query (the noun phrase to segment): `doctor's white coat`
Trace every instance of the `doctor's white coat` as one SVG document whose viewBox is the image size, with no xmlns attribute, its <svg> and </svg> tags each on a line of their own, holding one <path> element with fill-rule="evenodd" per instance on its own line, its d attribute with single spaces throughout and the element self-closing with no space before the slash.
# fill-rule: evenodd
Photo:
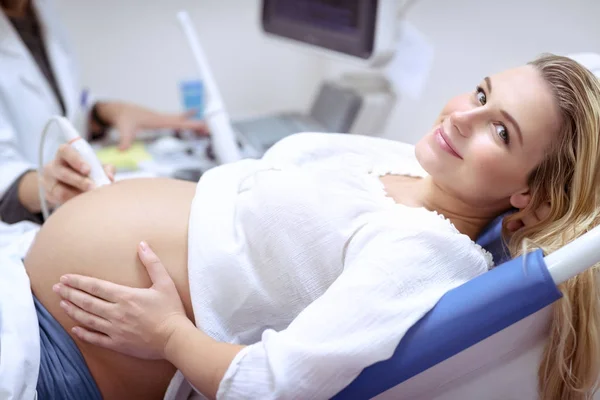
<svg viewBox="0 0 600 400">
<path fill-rule="evenodd" d="M 50 117 L 61 113 L 60 105 L 49 84 L 25 45 L 7 17 L 0 11 L 0 198 L 18 177 L 26 171 L 38 167 L 38 155 L 41 132 Z M 89 111 L 81 103 L 81 90 L 77 65 L 71 52 L 67 38 L 55 13 L 53 0 L 34 0 L 33 3 L 44 38 L 47 55 L 65 105 L 67 117 L 73 121 L 81 113 L 87 117 Z M 44 163 L 51 160 L 58 146 L 62 141 L 55 131 L 46 137 Z"/>
</svg>

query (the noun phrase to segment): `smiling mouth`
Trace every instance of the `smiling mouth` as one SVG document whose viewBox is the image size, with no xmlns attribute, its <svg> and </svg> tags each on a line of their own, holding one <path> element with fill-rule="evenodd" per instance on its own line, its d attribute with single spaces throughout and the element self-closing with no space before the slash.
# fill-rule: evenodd
<svg viewBox="0 0 600 400">
<path fill-rule="evenodd" d="M 441 127 L 437 129 L 436 128 L 435 135 L 438 143 L 443 150 L 452 155 L 460 159 L 462 159 L 462 158 L 459 153 L 455 150 L 451 143 L 449 139 Z"/>
</svg>

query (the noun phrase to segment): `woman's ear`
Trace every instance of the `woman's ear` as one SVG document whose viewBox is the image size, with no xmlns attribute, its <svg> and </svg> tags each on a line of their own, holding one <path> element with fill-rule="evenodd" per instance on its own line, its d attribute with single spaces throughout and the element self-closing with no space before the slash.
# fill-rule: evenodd
<svg viewBox="0 0 600 400">
<path fill-rule="evenodd" d="M 510 198 L 510 203 L 512 207 L 519 209 L 523 209 L 528 205 L 531 200 L 531 195 L 528 190 L 527 192 L 513 194 Z"/>
</svg>

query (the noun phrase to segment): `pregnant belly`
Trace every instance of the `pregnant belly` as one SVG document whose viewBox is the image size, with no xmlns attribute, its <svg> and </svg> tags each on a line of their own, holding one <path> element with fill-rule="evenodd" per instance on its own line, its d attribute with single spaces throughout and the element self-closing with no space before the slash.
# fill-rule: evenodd
<svg viewBox="0 0 600 400">
<path fill-rule="evenodd" d="M 42 227 L 25 260 L 25 265 L 31 281 L 32 291 L 59 323 L 70 333 L 73 324 L 59 306 L 59 298 L 52 292 L 52 287 L 64 273 L 73 273 L 87 275 L 134 287 L 149 287 L 151 283 L 146 271 L 137 256 L 136 250 L 139 242 L 145 240 L 163 261 L 176 285 L 189 317 L 193 316 L 190 298 L 187 269 L 187 240 L 190 209 L 196 185 L 188 182 L 159 179 L 141 179 L 120 182 L 79 196 L 60 207 Z M 161 399 L 175 369 L 165 362 L 138 360 L 85 344 L 74 338 L 86 361 L 104 397 L 108 399 L 132 398 Z"/>
</svg>

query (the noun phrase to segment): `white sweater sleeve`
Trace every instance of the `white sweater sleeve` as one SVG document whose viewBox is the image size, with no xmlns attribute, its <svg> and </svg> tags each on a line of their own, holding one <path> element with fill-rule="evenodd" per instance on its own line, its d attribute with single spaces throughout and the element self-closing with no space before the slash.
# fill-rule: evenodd
<svg viewBox="0 0 600 400">
<path fill-rule="evenodd" d="M 323 295 L 309 306 L 283 331 L 265 330 L 260 342 L 247 347 L 234 359 L 221 382 L 217 395 L 217 399 L 313 399 L 330 398 L 354 380 L 365 367 L 390 357 L 407 330 L 435 305 L 443 294 L 484 271 L 486 266 L 482 256 L 464 236 L 445 231 L 415 229 L 399 232 L 383 222 L 366 224 L 354 235 L 347 248 L 344 271 Z"/>
</svg>

